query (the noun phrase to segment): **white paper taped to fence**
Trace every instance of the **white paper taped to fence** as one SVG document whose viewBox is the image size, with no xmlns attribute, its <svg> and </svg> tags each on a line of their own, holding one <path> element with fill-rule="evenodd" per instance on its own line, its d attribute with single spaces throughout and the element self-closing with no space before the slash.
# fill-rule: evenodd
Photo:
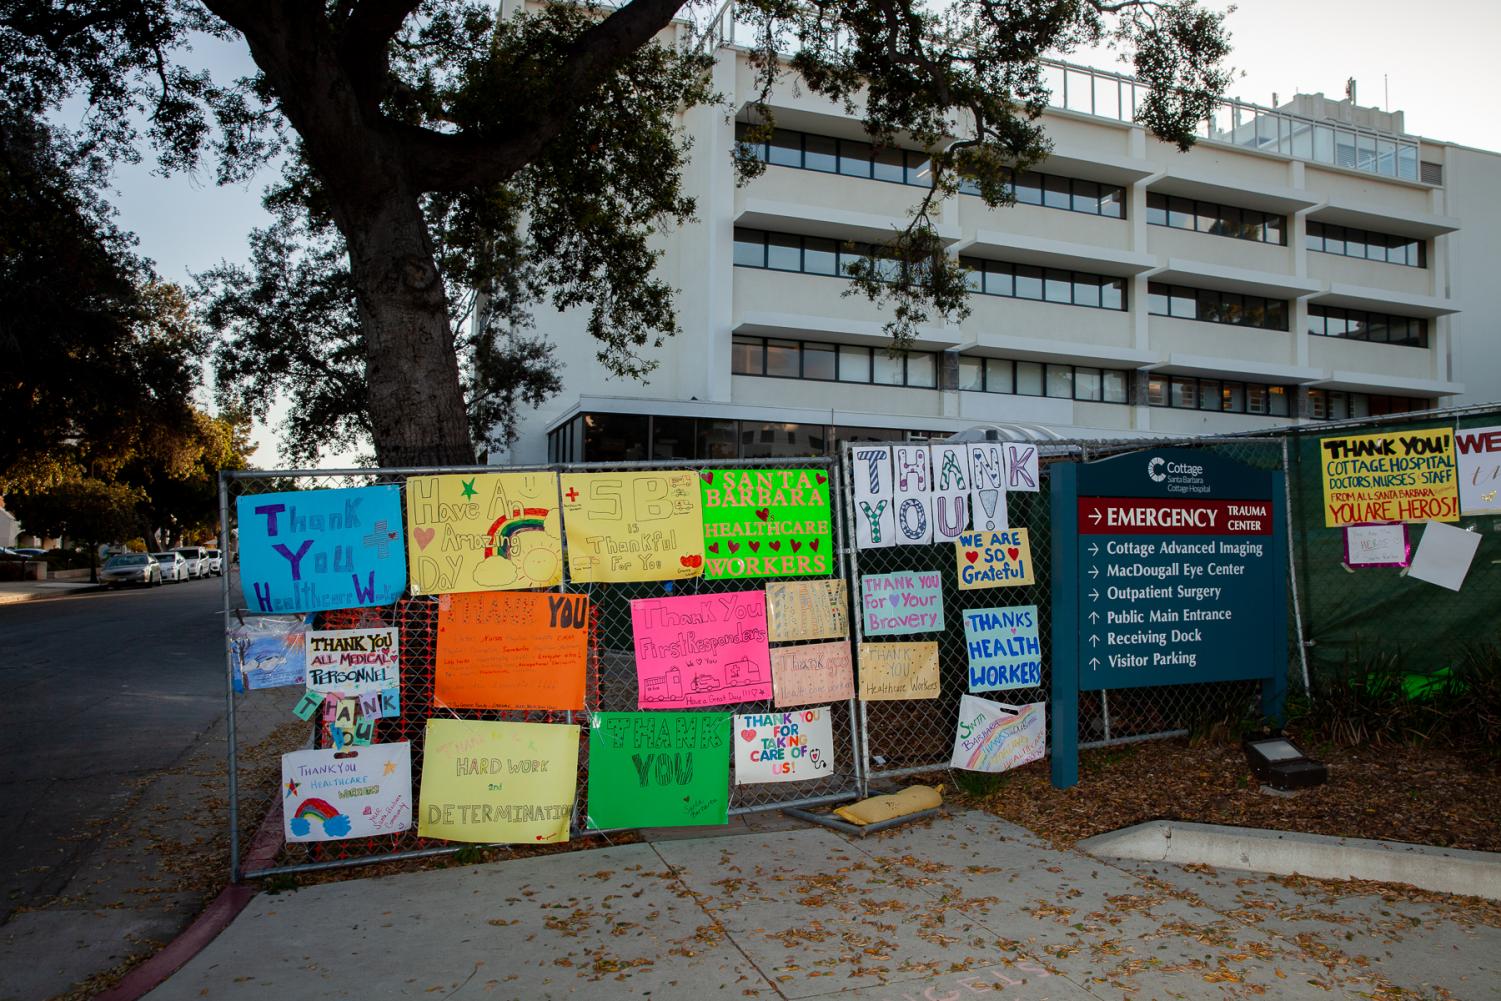
<svg viewBox="0 0 1501 1001">
<path fill-rule="evenodd" d="M 859 446 L 852 450 L 852 481 L 856 528 L 856 544 L 858 548 L 884 548 L 896 545 L 895 490 L 891 461 L 892 446 L 886 445 Z"/>
<path fill-rule="evenodd" d="M 896 540 L 899 545 L 927 545 L 933 542 L 933 529 L 931 511 L 932 479 L 930 452 L 927 445 L 896 445 L 893 451 L 895 490 L 895 501 Z"/>
<path fill-rule="evenodd" d="M 971 502 L 973 526 L 976 531 L 1004 531 L 1009 527 L 1007 510 L 1005 458 L 1001 442 L 980 442 L 967 445 L 971 482 Z"/>
<path fill-rule="evenodd" d="M 970 487 L 970 475 L 967 451 L 963 445 L 933 444 L 930 448 L 933 477 L 932 508 L 933 537 L 937 541 L 952 541 L 965 531 L 969 525 Z"/>
<path fill-rule="evenodd" d="M 963 694 L 960 701 L 959 716 L 950 767 L 981 772 L 1002 772 L 1044 757 L 1046 731 L 1044 703 L 1035 703 L 1013 706 L 997 703 Z"/>
<path fill-rule="evenodd" d="M 1427 522 L 1408 571 L 1408 576 L 1454 591 L 1460 591 L 1481 541 L 1480 534 L 1437 522 Z"/>
<path fill-rule="evenodd" d="M 829 706 L 783 712 L 741 715 L 734 716 L 735 782 L 739 785 L 809 780 L 827 777 L 832 774 L 834 759 L 834 740 Z"/>
<path fill-rule="evenodd" d="M 288 842 L 328 841 L 396 833 L 412 827 L 412 787 L 409 742 L 363 745 L 341 752 L 331 748 L 296 751 L 283 755 L 281 797 L 283 802 L 284 836 Z"/>
<path fill-rule="evenodd" d="M 1003 444 L 1007 476 L 1007 490 L 1014 492 L 1039 492 L 1038 448 L 1033 444 L 1027 443 L 1007 442 Z"/>
</svg>

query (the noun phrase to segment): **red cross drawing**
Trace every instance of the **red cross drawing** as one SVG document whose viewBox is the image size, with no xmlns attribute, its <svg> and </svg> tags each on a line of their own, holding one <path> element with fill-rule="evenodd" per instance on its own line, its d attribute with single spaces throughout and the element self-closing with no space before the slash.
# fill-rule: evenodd
<svg viewBox="0 0 1501 1001">
<path fill-rule="evenodd" d="M 575 502 L 578 496 L 579 496 L 577 490 L 571 487 L 570 488 L 565 495 L 569 502 Z"/>
</svg>

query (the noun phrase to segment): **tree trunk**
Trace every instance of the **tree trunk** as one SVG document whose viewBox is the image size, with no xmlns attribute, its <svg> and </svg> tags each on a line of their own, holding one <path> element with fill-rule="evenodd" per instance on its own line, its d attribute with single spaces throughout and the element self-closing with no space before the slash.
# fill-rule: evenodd
<svg viewBox="0 0 1501 1001">
<path fill-rule="evenodd" d="M 387 190 L 356 205 L 337 206 L 334 213 L 346 238 L 366 351 L 369 410 L 378 463 L 383 466 L 467 465 L 475 462 L 444 290 L 417 197 L 403 189 L 397 192 Z"/>
</svg>

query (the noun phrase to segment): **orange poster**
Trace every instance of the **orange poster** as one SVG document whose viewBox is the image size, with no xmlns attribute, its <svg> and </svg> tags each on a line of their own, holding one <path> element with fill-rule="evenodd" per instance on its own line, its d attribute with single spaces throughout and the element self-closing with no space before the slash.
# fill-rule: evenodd
<svg viewBox="0 0 1501 1001">
<path fill-rule="evenodd" d="M 584 594 L 517 592 L 471 592 L 440 595 L 434 696 L 438 704 L 449 708 L 583 710 L 589 600 Z"/>
</svg>

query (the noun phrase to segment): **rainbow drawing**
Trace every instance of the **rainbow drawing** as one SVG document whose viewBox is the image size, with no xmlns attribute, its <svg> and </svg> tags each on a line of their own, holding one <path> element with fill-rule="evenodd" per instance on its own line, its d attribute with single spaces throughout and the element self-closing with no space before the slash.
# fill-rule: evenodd
<svg viewBox="0 0 1501 1001">
<path fill-rule="evenodd" d="M 314 797 L 304 800 L 293 812 L 289 822 L 291 833 L 298 837 L 307 837 L 311 832 L 311 821 L 316 819 L 321 825 L 324 837 L 339 838 L 348 835 L 351 826 L 350 818 L 342 814 L 324 799 Z"/>
<path fill-rule="evenodd" d="M 510 559 L 510 547 L 515 536 L 526 531 L 545 531 L 545 519 L 548 512 L 548 508 L 524 508 L 509 517 L 503 516 L 490 527 L 488 534 L 493 544 L 485 549 L 483 556 L 487 559 L 497 554 L 503 559 Z"/>
</svg>

